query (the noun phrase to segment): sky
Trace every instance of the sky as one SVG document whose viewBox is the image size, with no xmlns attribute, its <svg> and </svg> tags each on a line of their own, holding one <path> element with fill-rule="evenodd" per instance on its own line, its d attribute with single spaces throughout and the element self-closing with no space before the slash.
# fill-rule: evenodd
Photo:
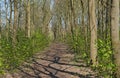
<svg viewBox="0 0 120 78">
<path fill-rule="evenodd" d="M 5 9 L 4 4 L 4 0 L 0 0 L 0 7 L 1 5 L 0 10 L 3 12 Z M 6 23 L 3 21 L 5 21 L 4 17 L 6 16 L 2 13 L 2 15 L 1 19 L 2 23 Z"/>
<path fill-rule="evenodd" d="M 54 5 L 54 0 L 51 0 L 50 10 L 51 9 L 52 9 Z"/>
</svg>

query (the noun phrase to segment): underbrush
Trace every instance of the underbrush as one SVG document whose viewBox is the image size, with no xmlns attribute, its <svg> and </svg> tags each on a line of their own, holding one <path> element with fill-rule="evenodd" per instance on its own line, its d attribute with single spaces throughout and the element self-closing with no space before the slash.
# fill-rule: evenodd
<svg viewBox="0 0 120 78">
<path fill-rule="evenodd" d="M 17 37 L 17 41 L 14 47 L 12 45 L 12 38 L 9 37 L 8 41 L 6 38 L 7 37 L 2 36 L 0 49 L 0 73 L 3 74 L 6 72 L 4 71 L 10 71 L 15 69 L 16 68 L 26 60 L 30 58 L 33 54 L 44 49 L 49 43 L 49 40 L 44 34 L 37 32 L 32 35 L 31 38 L 26 38 L 23 32 L 21 31 L 20 31 L 16 34 L 18 34 Z"/>
<path fill-rule="evenodd" d="M 90 61 L 90 39 L 88 39 L 86 43 L 84 36 L 80 34 L 76 35 L 78 36 L 72 35 L 74 36 L 67 35 L 66 38 L 66 42 L 70 45 L 72 50 L 74 50 L 74 59 L 76 62 L 80 59 L 86 60 L 85 61 L 87 65 L 92 67 L 94 71 L 95 70 L 99 72 L 98 75 L 103 77 L 106 78 L 114 78 L 114 73 L 116 69 L 115 70 L 115 65 L 113 61 L 114 60 L 113 57 L 113 53 L 111 44 L 111 40 L 109 39 L 104 40 L 100 39 L 99 38 L 96 44 L 97 49 L 98 47 L 98 52 L 97 57 L 98 65 L 94 67 L 94 65 L 93 67 Z"/>
<path fill-rule="evenodd" d="M 103 76 L 105 78 L 114 78 L 114 73 L 116 69 L 115 70 L 115 65 L 113 61 L 114 60 L 113 57 L 113 53 L 110 39 L 102 40 L 103 39 L 98 39 L 97 45 L 98 49 L 98 53 L 97 58 L 99 64 L 98 64 L 96 68 L 99 72 L 99 75 Z"/>
</svg>

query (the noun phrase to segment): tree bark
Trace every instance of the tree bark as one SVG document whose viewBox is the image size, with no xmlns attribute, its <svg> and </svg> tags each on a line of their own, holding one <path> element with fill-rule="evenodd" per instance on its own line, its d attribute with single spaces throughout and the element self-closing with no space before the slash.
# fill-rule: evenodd
<svg viewBox="0 0 120 78">
<path fill-rule="evenodd" d="M 14 48 L 16 44 L 17 39 L 16 41 L 17 31 L 17 14 L 18 16 L 17 9 L 17 0 L 14 0 L 14 18 L 13 31 L 13 38 L 12 36 L 13 40 L 13 44 Z"/>
<path fill-rule="evenodd" d="M 26 11 L 26 28 L 25 26 L 26 37 L 30 38 L 30 0 L 27 0 Z"/>
<path fill-rule="evenodd" d="M 1 2 L 0 4 L 0 50 L 1 48 L 1 32 L 2 34 L 1 30 L 2 26 L 1 27 L 2 23 L 1 16 L 1 11 L 2 7 L 1 6 Z"/>
<path fill-rule="evenodd" d="M 8 23 L 8 17 L 7 19 L 8 13 L 8 5 L 6 0 L 5 1 L 5 6 L 6 14 L 5 12 L 6 16 L 5 15 L 6 23 L 6 37 L 8 42 L 8 31 L 9 30 L 8 26 L 9 28 Z"/>
<path fill-rule="evenodd" d="M 112 0 L 112 4 L 111 13 L 111 31 L 112 39 L 112 43 L 114 54 L 115 61 L 116 65 L 117 71 L 116 70 L 117 78 L 119 78 L 120 76 L 120 50 L 119 52 L 120 47 L 119 44 L 120 46 L 119 39 L 119 0 Z"/>
<path fill-rule="evenodd" d="M 10 32 L 10 36 L 12 36 L 12 32 L 13 28 L 12 23 L 12 0 L 8 1 L 10 2 L 10 15 L 9 20 Z"/>
<path fill-rule="evenodd" d="M 96 45 L 97 37 L 97 26 L 96 21 L 95 8 L 95 0 L 89 0 L 89 22 L 91 34 L 91 38 L 90 51 L 91 49 L 90 54 L 92 64 L 96 66 L 97 64 L 96 55 L 97 57 L 97 49 Z"/>
</svg>

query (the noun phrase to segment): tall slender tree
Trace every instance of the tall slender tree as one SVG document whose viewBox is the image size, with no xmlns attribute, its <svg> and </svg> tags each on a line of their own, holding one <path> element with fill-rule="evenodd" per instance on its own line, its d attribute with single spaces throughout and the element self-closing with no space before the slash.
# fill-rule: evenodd
<svg viewBox="0 0 120 78">
<path fill-rule="evenodd" d="M 30 38 L 30 0 L 27 0 L 26 3 L 26 24 L 25 28 L 26 32 L 26 37 Z"/>
<path fill-rule="evenodd" d="M 10 6 L 10 14 L 9 21 L 9 25 L 10 27 L 9 26 L 10 30 L 10 35 L 12 35 L 13 26 L 12 25 L 12 0 L 9 0 Z"/>
<path fill-rule="evenodd" d="M 14 18 L 13 31 L 13 35 L 12 40 L 13 38 L 12 42 L 13 40 L 13 45 L 15 48 L 15 46 L 17 39 L 16 41 L 17 31 L 17 15 L 18 17 L 17 13 L 18 15 L 17 10 L 17 0 L 13 0 L 14 2 Z"/>
<path fill-rule="evenodd" d="M 5 8 L 6 12 L 4 13 L 6 13 L 5 17 L 6 21 L 6 37 L 8 41 L 8 30 L 9 30 L 8 26 L 9 28 L 8 23 L 8 4 L 6 0 L 5 1 Z"/>
<path fill-rule="evenodd" d="M 2 10 L 1 4 L 0 2 L 0 50 L 1 48 L 1 35 L 2 31 L 1 33 L 2 24 L 1 15 L 2 17 L 1 12 L 1 8 Z"/>
<path fill-rule="evenodd" d="M 97 63 L 96 56 L 97 58 L 97 49 L 96 45 L 97 37 L 97 27 L 96 20 L 95 7 L 95 0 L 89 0 L 89 22 L 91 34 L 91 40 L 90 49 L 91 49 L 90 53 L 91 61 L 93 64 L 94 65 L 98 64 Z"/>
<path fill-rule="evenodd" d="M 115 61 L 117 68 L 116 66 L 117 70 L 116 72 L 117 74 L 117 78 L 119 78 L 120 76 L 120 49 L 119 51 L 120 47 L 119 34 L 119 0 L 112 0 L 112 4 L 111 15 L 111 28 L 112 40 L 112 44 L 114 53 Z"/>
</svg>

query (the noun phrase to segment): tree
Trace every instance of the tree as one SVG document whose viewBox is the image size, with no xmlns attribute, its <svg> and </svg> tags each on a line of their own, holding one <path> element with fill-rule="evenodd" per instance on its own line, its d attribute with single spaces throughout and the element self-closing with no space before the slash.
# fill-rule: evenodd
<svg viewBox="0 0 120 78">
<path fill-rule="evenodd" d="M 13 31 L 12 22 L 12 0 L 9 0 L 10 6 L 10 14 L 9 21 L 10 31 L 10 35 L 12 35 L 12 29 Z"/>
<path fill-rule="evenodd" d="M 74 31 L 76 27 L 75 22 L 75 18 L 74 7 L 73 8 L 74 4 L 73 6 L 73 0 L 70 0 L 70 13 L 71 19 L 70 17 L 71 21 L 70 19 L 71 27 L 72 37 L 74 35 Z"/>
<path fill-rule="evenodd" d="M 120 47 L 119 44 L 120 46 L 119 37 L 119 0 L 112 0 L 112 4 L 111 15 L 111 31 L 112 39 L 112 43 L 114 54 L 115 61 L 117 68 L 116 66 L 117 70 L 116 72 L 117 74 L 117 78 L 119 78 L 120 76 L 120 50 L 119 52 Z"/>
<path fill-rule="evenodd" d="M 13 31 L 13 38 L 12 36 L 13 42 L 13 47 L 15 47 L 16 42 L 17 30 L 17 0 L 13 0 L 14 2 L 14 18 Z"/>
<path fill-rule="evenodd" d="M 1 14 L 1 8 L 2 10 L 1 6 L 1 2 L 0 4 L 0 50 L 1 48 L 1 31 L 2 25 Z"/>
<path fill-rule="evenodd" d="M 26 37 L 30 38 L 30 0 L 27 0 L 26 7 L 26 26 L 25 27 Z"/>
<path fill-rule="evenodd" d="M 90 53 L 91 61 L 93 64 L 94 65 L 98 64 L 97 63 L 96 57 L 97 55 L 97 49 L 96 45 L 97 37 L 97 26 L 96 21 L 95 8 L 95 0 L 89 0 L 89 22 L 91 34 L 91 38 L 90 49 Z"/>
<path fill-rule="evenodd" d="M 6 0 L 5 1 L 5 7 L 6 13 L 5 11 L 6 15 L 6 35 L 8 41 L 8 28 L 9 30 L 8 26 L 9 28 L 8 23 L 8 4 Z"/>
</svg>

